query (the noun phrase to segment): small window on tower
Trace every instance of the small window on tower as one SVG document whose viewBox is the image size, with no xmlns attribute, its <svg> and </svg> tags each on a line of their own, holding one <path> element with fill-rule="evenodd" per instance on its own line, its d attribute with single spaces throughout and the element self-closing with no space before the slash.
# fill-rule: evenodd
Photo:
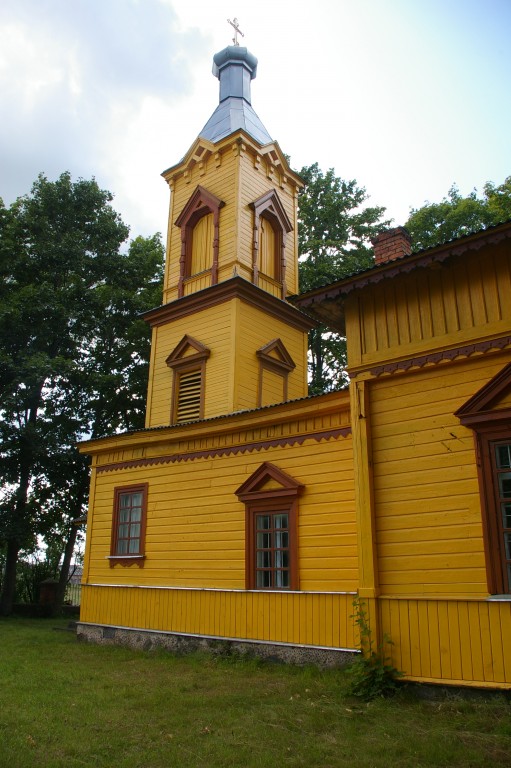
<svg viewBox="0 0 511 768">
<path fill-rule="evenodd" d="M 284 402 L 288 399 L 288 378 L 296 366 L 285 346 L 280 339 L 275 339 L 262 346 L 256 353 L 259 360 L 259 378 L 257 400 L 258 407 Z"/>
<path fill-rule="evenodd" d="M 197 420 L 204 417 L 205 380 L 206 363 L 211 351 L 201 343 L 186 334 L 167 358 L 166 363 L 173 372 L 173 377 L 171 403 L 171 423 L 183 423 Z"/>
<path fill-rule="evenodd" d="M 219 228 L 220 210 L 225 203 L 207 190 L 199 185 L 191 196 L 176 220 L 174 224 L 181 229 L 181 249 L 178 288 L 178 297 L 185 295 L 189 281 L 196 276 L 201 275 L 206 280 L 208 285 L 216 285 L 218 280 Z M 195 286 L 194 290 L 205 287 L 201 282 L 200 286 Z"/>
<path fill-rule="evenodd" d="M 272 189 L 250 204 L 254 212 L 253 235 L 253 279 L 254 283 L 273 293 L 280 298 L 285 298 L 286 292 L 286 237 L 292 230 L 292 224 L 276 191 Z"/>
<path fill-rule="evenodd" d="M 179 372 L 177 376 L 177 387 L 178 391 L 177 396 L 176 417 L 175 419 L 177 423 L 198 420 L 201 416 L 202 372 L 200 369 Z"/>
</svg>

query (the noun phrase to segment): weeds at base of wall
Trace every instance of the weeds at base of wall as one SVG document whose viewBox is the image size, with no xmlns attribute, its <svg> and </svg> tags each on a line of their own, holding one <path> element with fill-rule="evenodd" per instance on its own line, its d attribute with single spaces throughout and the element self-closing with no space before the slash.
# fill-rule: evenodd
<svg viewBox="0 0 511 768">
<path fill-rule="evenodd" d="M 384 651 L 393 641 L 385 634 L 380 644 L 375 645 L 365 608 L 364 602 L 357 597 L 353 602 L 354 612 L 352 616 L 358 628 L 360 638 L 361 654 L 346 670 L 348 682 L 347 692 L 351 695 L 359 697 L 367 701 L 394 694 L 398 687 L 398 680 L 403 674 L 389 662 L 389 657 Z"/>
</svg>

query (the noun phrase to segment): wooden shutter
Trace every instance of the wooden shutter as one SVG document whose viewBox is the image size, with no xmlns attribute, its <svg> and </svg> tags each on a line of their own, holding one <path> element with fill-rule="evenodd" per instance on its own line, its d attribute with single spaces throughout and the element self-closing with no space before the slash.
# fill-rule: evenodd
<svg viewBox="0 0 511 768">
<path fill-rule="evenodd" d="M 274 279 L 278 278 L 277 277 L 276 263 L 277 255 L 276 239 L 277 239 L 276 233 L 271 223 L 264 218 L 261 218 L 260 257 L 260 269 L 261 273 Z"/>
<path fill-rule="evenodd" d="M 193 230 L 192 239 L 192 246 L 190 270 L 190 277 L 211 268 L 213 259 L 213 242 L 214 230 L 213 213 L 204 216 L 198 221 Z"/>
<path fill-rule="evenodd" d="M 195 370 L 179 374 L 179 387 L 176 417 L 176 422 L 183 422 L 196 420 L 200 418 L 201 408 L 201 396 L 202 374 L 202 370 Z"/>
</svg>

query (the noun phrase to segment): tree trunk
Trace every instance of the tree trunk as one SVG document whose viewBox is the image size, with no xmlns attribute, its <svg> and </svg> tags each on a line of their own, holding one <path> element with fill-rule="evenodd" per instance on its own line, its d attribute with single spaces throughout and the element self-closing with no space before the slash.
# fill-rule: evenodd
<svg viewBox="0 0 511 768">
<path fill-rule="evenodd" d="M 64 552 L 64 556 L 59 576 L 59 581 L 56 593 L 55 600 L 53 607 L 53 615 L 59 615 L 62 611 L 69 576 L 69 572 L 75 544 L 78 530 L 78 525 L 72 523 L 69 535 L 66 544 Z"/>
<path fill-rule="evenodd" d="M 18 543 L 15 539 L 9 539 L 7 544 L 6 560 L 4 578 L 2 588 L 2 593 L 0 599 L 0 615 L 7 616 L 12 613 L 16 587 L 16 571 L 19 551 L 20 547 Z"/>
<path fill-rule="evenodd" d="M 30 398 L 26 413 L 26 423 L 20 439 L 19 478 L 11 530 L 7 538 L 7 548 L 5 574 L 0 603 L 0 613 L 5 616 L 12 614 L 16 585 L 16 574 L 18 555 L 25 539 L 29 528 L 29 523 L 27 519 L 27 504 L 29 496 L 32 466 L 34 459 L 34 454 L 37 450 L 35 436 L 38 410 L 41 400 L 43 384 L 39 384 L 34 390 Z"/>
</svg>

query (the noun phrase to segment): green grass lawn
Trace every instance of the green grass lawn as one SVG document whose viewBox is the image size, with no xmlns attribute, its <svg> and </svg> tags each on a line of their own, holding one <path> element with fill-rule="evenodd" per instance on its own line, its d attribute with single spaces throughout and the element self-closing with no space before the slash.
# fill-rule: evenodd
<svg viewBox="0 0 511 768">
<path fill-rule="evenodd" d="M 79 766 L 127 768 L 239 768 L 279 768 L 283 766 L 373 768 L 439 766 L 511 766 L 511 704 L 504 697 L 466 698 L 458 694 L 432 701 L 418 698 L 407 688 L 390 700 L 379 699 L 367 704 L 347 696 L 344 673 L 200 655 L 177 657 L 162 653 L 144 653 L 118 647 L 78 644 L 74 634 L 53 629 L 66 623 L 54 620 L 0 619 L 0 768 L 75 768 Z"/>
</svg>

